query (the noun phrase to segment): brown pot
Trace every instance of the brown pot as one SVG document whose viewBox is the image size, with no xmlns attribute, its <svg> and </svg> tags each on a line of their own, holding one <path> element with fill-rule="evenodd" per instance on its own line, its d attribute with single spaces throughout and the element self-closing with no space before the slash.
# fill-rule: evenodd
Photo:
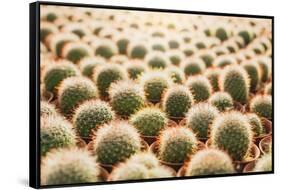
<svg viewBox="0 0 281 190">
<path fill-rule="evenodd" d="M 179 123 L 185 118 L 183 117 L 174 117 L 170 116 L 170 118 L 169 116 L 170 120 L 175 121 L 173 122 Z"/>
<path fill-rule="evenodd" d="M 88 146 L 87 145 L 85 141 L 80 138 L 77 138 L 76 140 L 76 144 L 79 148 L 83 148 Z"/>
<path fill-rule="evenodd" d="M 249 162 L 251 163 L 246 164 L 243 170 L 243 173 L 246 173 L 253 172 L 253 170 L 255 166 L 255 161 L 253 162 Z"/>
<path fill-rule="evenodd" d="M 254 162 L 258 159 L 260 155 L 260 151 L 258 147 L 254 144 L 253 144 L 250 150 L 251 155 L 253 155 L 251 159 L 239 161 L 235 161 L 233 162 L 236 170 L 238 171 L 236 172 L 242 172 L 244 167 L 249 163 Z"/>
<path fill-rule="evenodd" d="M 186 166 L 182 166 L 178 171 L 177 173 L 177 177 L 181 177 L 185 176 L 186 168 Z"/>
<path fill-rule="evenodd" d="M 43 91 L 45 92 L 41 95 L 43 95 L 43 99 L 49 103 L 54 99 L 54 94 L 53 93 L 48 91 Z"/>
<path fill-rule="evenodd" d="M 180 163 L 173 163 L 164 161 L 159 159 L 160 163 L 167 166 L 172 168 L 176 171 L 178 171 L 184 164 L 184 162 Z M 156 152 L 158 151 L 157 146 L 157 142 L 155 142 L 149 147 L 149 151 L 155 154 L 155 155 L 159 154 Z M 198 146 L 198 150 L 201 150 L 205 148 L 205 144 L 199 141 Z"/>
<path fill-rule="evenodd" d="M 104 182 L 107 181 L 109 174 L 107 170 L 102 167 L 98 167 L 100 168 L 100 177 L 99 175 L 100 180 Z"/>
<path fill-rule="evenodd" d="M 185 118 L 183 118 L 179 123 L 180 126 L 186 126 L 187 122 L 187 119 Z"/>
<path fill-rule="evenodd" d="M 258 146 L 260 142 L 263 138 L 273 135 L 272 134 L 272 122 L 269 120 L 265 118 L 261 118 L 261 120 L 263 127 L 265 131 L 265 133 L 259 136 L 254 138 L 255 140 L 255 142 Z"/>
<path fill-rule="evenodd" d="M 267 136 L 263 138 L 259 143 L 259 148 L 262 154 L 265 154 L 269 152 L 269 147 L 270 149 L 269 145 L 272 144 L 272 138 L 271 136 Z"/>
<path fill-rule="evenodd" d="M 234 109 L 235 109 L 243 113 L 246 111 L 245 105 L 244 107 L 241 103 L 240 103 L 236 101 L 234 101 Z"/>
<path fill-rule="evenodd" d="M 149 145 L 150 145 L 156 141 L 157 140 L 157 136 L 145 136 L 141 135 L 141 138 Z"/>
<path fill-rule="evenodd" d="M 175 120 L 170 120 L 169 118 L 167 125 L 167 127 L 174 127 L 178 125 L 177 122 L 173 121 Z"/>
</svg>

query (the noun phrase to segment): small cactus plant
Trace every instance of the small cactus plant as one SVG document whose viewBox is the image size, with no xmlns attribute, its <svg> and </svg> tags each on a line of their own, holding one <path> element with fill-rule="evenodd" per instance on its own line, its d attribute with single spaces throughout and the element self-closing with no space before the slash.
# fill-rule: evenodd
<svg viewBox="0 0 281 190">
<path fill-rule="evenodd" d="M 165 113 L 160 110 L 159 108 L 153 107 L 148 107 L 142 109 L 130 117 L 130 122 L 142 135 L 147 136 L 157 136 L 161 130 L 165 128 L 168 122 L 168 120 Z"/>
<path fill-rule="evenodd" d="M 41 101 L 40 104 L 40 116 L 43 117 L 49 116 L 53 116 L 57 115 L 57 112 L 55 106 L 45 101 Z"/>
<path fill-rule="evenodd" d="M 103 97 L 108 97 L 108 90 L 110 86 L 112 83 L 120 80 L 124 80 L 127 78 L 127 74 L 125 70 L 124 72 L 124 69 L 118 65 L 114 64 L 105 64 L 107 65 L 102 65 L 98 67 L 97 66 L 96 72 L 94 78 L 94 80 L 98 88 L 100 96 Z"/>
<path fill-rule="evenodd" d="M 261 73 L 261 81 L 264 82 L 268 81 L 270 77 L 271 69 L 270 64 L 271 60 L 269 58 L 265 57 L 261 57 L 261 58 L 257 60 Z"/>
<path fill-rule="evenodd" d="M 210 96 L 212 92 L 212 87 L 209 81 L 206 77 L 199 75 L 200 76 L 195 76 L 191 77 L 187 80 L 186 84 L 192 94 L 195 101 L 196 102 L 204 101 L 208 99 Z"/>
<path fill-rule="evenodd" d="M 227 66 L 223 71 L 219 79 L 219 83 L 220 87 L 221 90 L 227 92 L 232 96 L 233 100 L 239 102 L 243 104 L 247 102 L 249 96 L 250 84 L 250 80 L 249 80 L 247 72 L 240 66 Z"/>
<path fill-rule="evenodd" d="M 253 170 L 256 172 L 259 172 L 272 171 L 272 154 L 270 153 L 268 153 L 262 156 L 262 157 L 258 159 Z"/>
<path fill-rule="evenodd" d="M 230 65 L 234 65 L 238 63 L 237 62 L 236 60 L 233 56 L 227 55 L 220 55 L 222 56 L 218 56 L 214 61 L 213 65 L 216 67 L 223 68 Z"/>
<path fill-rule="evenodd" d="M 250 90 L 253 92 L 257 89 L 260 82 L 261 75 L 260 73 L 260 69 L 258 65 L 256 64 L 258 63 L 252 62 L 245 62 L 241 64 L 248 74 L 249 75 L 250 83 Z"/>
<path fill-rule="evenodd" d="M 174 66 L 179 66 L 183 60 L 184 60 L 185 56 L 181 51 L 177 50 L 170 50 L 172 51 L 168 51 L 167 54 L 167 55 L 170 60 L 171 64 L 176 65 Z"/>
<path fill-rule="evenodd" d="M 79 67 L 81 71 L 82 74 L 87 77 L 92 78 L 94 73 L 94 68 L 95 70 L 96 66 L 103 64 L 105 64 L 105 60 L 99 57 L 85 57 L 87 58 L 83 58 L 79 63 Z"/>
<path fill-rule="evenodd" d="M 94 139 L 93 148 L 94 153 L 97 155 L 97 159 L 100 163 L 105 164 L 116 164 L 119 162 L 123 161 L 141 150 L 141 141 L 140 136 L 135 128 L 129 124 L 125 121 L 113 121 L 110 123 L 104 125 L 96 131 Z"/>
<path fill-rule="evenodd" d="M 92 49 L 87 45 L 83 43 L 75 42 L 69 42 L 63 47 L 62 52 L 62 56 L 68 60 L 74 63 L 78 63 L 82 58 L 87 57 L 92 55 Z"/>
<path fill-rule="evenodd" d="M 256 114 L 252 113 L 248 113 L 247 116 L 248 119 L 254 133 L 254 136 L 258 137 L 264 133 L 264 131 L 262 123 L 260 119 Z"/>
<path fill-rule="evenodd" d="M 184 72 L 179 68 L 177 67 L 168 67 L 165 71 L 170 78 L 171 78 L 174 83 L 178 84 L 182 84 L 184 82 L 185 78 Z"/>
<path fill-rule="evenodd" d="M 246 116 L 241 113 L 236 111 L 228 112 L 221 115 L 215 119 L 212 125 L 211 136 L 211 142 L 213 147 L 220 149 L 227 152 L 231 156 L 233 160 L 237 160 L 240 161 L 246 159 L 247 156 L 249 156 L 249 152 L 252 145 L 253 138 L 253 134 L 249 123 Z"/>
<path fill-rule="evenodd" d="M 130 79 L 135 80 L 139 78 L 142 74 L 146 72 L 147 68 L 142 62 L 132 62 L 131 64 L 131 62 L 126 65 L 126 69 L 128 73 Z"/>
<path fill-rule="evenodd" d="M 186 126 L 190 128 L 195 133 L 198 138 L 207 139 L 209 136 L 210 132 L 210 128 L 214 120 L 219 114 L 219 112 L 216 107 L 208 103 L 199 103 L 190 108 L 187 114 L 187 121 Z"/>
<path fill-rule="evenodd" d="M 49 116 L 45 117 L 41 117 L 41 122 L 40 120 L 41 125 L 40 130 L 40 144 L 41 156 L 44 156 L 52 149 L 67 147 L 71 147 L 75 146 L 76 142 L 76 138 L 74 130 L 72 130 L 72 125 L 66 120 L 60 116 Z"/>
<path fill-rule="evenodd" d="M 119 115 L 123 117 L 128 117 L 132 114 L 133 114 L 143 107 L 145 103 L 145 99 L 143 90 L 140 85 L 137 84 L 132 81 L 119 81 L 115 83 L 113 83 L 110 87 L 109 92 L 111 105 L 114 111 Z"/>
<path fill-rule="evenodd" d="M 166 129 L 161 132 L 158 143 L 158 153 L 159 159 L 166 162 L 175 163 L 181 163 L 188 159 L 194 154 L 197 149 L 197 140 L 195 134 L 192 133 L 192 131 L 186 128 L 182 127 L 172 127 Z"/>
<path fill-rule="evenodd" d="M 140 77 L 140 81 L 144 90 L 146 99 L 150 102 L 155 103 L 156 103 L 160 102 L 165 90 L 171 85 L 171 80 L 164 74 L 166 73 L 156 72 L 148 72 L 150 73 L 145 73 Z"/>
<path fill-rule="evenodd" d="M 186 87 L 182 86 L 173 86 L 175 87 L 170 87 L 165 94 L 163 98 L 163 108 L 169 117 L 174 118 L 183 118 L 188 111 L 191 107 L 193 103 L 193 97 L 192 95 Z"/>
<path fill-rule="evenodd" d="M 117 54 L 118 50 L 116 45 L 113 42 L 109 41 L 104 41 L 97 45 L 97 46 L 95 50 L 95 54 L 96 56 L 100 56 L 106 59 L 110 59 L 113 55 Z"/>
<path fill-rule="evenodd" d="M 220 111 L 224 111 L 232 109 L 234 104 L 233 101 L 232 97 L 227 93 L 225 92 L 217 92 L 213 94 L 212 94 L 209 99 L 208 102 L 212 104 L 213 106 L 218 107 L 216 108 Z"/>
<path fill-rule="evenodd" d="M 186 176 L 196 176 L 207 175 L 224 174 L 228 174 L 235 173 L 234 166 L 233 166 L 231 158 L 225 153 L 219 150 L 213 149 L 205 149 L 207 150 L 202 150 L 196 153 L 192 158 L 188 165 L 187 169 L 185 173 Z"/>
<path fill-rule="evenodd" d="M 133 180 L 146 179 L 150 176 L 148 176 L 148 171 L 146 167 L 140 164 L 136 163 L 131 163 L 123 163 L 118 165 L 111 173 L 109 179 L 113 181 L 124 180 Z"/>
<path fill-rule="evenodd" d="M 76 35 L 72 33 L 55 33 L 57 34 L 53 34 L 50 39 L 50 48 L 53 53 L 58 57 L 62 57 L 63 49 L 66 44 L 70 42 L 77 42 L 79 39 L 80 38 Z"/>
<path fill-rule="evenodd" d="M 251 100 L 250 104 L 250 108 L 251 112 L 253 112 L 257 114 L 258 116 L 267 118 L 267 119 L 271 120 L 272 118 L 272 96 L 270 95 L 257 95 Z"/>
<path fill-rule="evenodd" d="M 128 37 L 124 36 L 119 36 L 117 40 L 116 39 L 116 44 L 118 48 L 118 52 L 121 54 L 127 54 L 128 48 L 130 41 Z"/>
<path fill-rule="evenodd" d="M 80 105 L 75 111 L 75 113 L 73 119 L 73 123 L 75 128 L 79 135 L 83 138 L 87 138 L 91 137 L 92 133 L 91 134 L 92 130 L 96 130 L 98 126 L 108 123 L 114 119 L 115 115 L 111 108 L 107 103 L 100 100 L 90 100 L 92 101 L 87 101 Z"/>
<path fill-rule="evenodd" d="M 58 101 L 61 112 L 67 116 L 71 115 L 76 107 L 83 102 L 90 99 L 96 98 L 98 95 L 97 89 L 93 82 L 87 78 L 79 77 L 71 77 L 62 81 L 62 82 L 58 90 Z"/>
<path fill-rule="evenodd" d="M 200 74 L 204 71 L 205 67 L 205 66 L 204 62 L 200 59 L 193 59 L 195 60 L 190 60 L 183 64 L 183 70 L 186 76 L 190 76 L 198 74 Z"/>
<path fill-rule="evenodd" d="M 242 30 L 238 32 L 238 36 L 242 37 L 244 41 L 244 45 L 245 43 L 246 45 L 250 43 L 252 41 L 253 37 L 253 33 L 249 30 L 245 29 L 246 30 Z"/>
<path fill-rule="evenodd" d="M 215 31 L 215 36 L 222 41 L 224 41 L 228 39 L 230 34 L 229 35 L 229 31 L 223 26 L 219 26 L 221 27 L 217 27 Z"/>
<path fill-rule="evenodd" d="M 221 71 L 221 69 L 215 68 L 211 68 L 207 69 L 204 73 L 204 76 L 207 77 L 210 82 L 212 86 L 213 91 L 215 91 L 215 92 L 220 90 L 219 87 L 219 78 Z"/>
<path fill-rule="evenodd" d="M 43 72 L 43 79 L 44 85 L 47 91 L 54 93 L 58 92 L 57 91 L 57 89 L 61 82 L 62 81 L 66 78 L 79 75 L 79 70 L 71 63 L 66 61 L 62 61 L 55 64 L 51 64 L 47 66 L 46 67 Z"/>
<path fill-rule="evenodd" d="M 206 68 L 208 68 L 212 66 L 214 61 L 216 57 L 216 54 L 214 52 L 210 51 L 203 51 L 199 53 L 198 57 L 203 60 L 203 61 L 205 64 Z"/>
<path fill-rule="evenodd" d="M 43 185 L 55 185 L 83 183 L 96 182 L 101 181 L 100 174 L 100 169 L 97 162 L 95 158 L 90 155 L 86 150 L 75 148 L 70 149 L 60 149 L 49 153 L 43 160 L 41 166 L 41 181 Z"/>
<path fill-rule="evenodd" d="M 132 43 L 134 44 L 130 44 L 129 47 L 129 54 L 131 58 L 136 59 L 143 59 L 148 52 L 148 49 L 146 45 L 142 43 Z"/>
<path fill-rule="evenodd" d="M 157 52 L 153 52 L 146 55 L 145 60 L 148 66 L 149 67 L 153 69 L 163 69 L 170 65 L 170 60 L 168 59 L 164 53 L 156 51 Z"/>
</svg>

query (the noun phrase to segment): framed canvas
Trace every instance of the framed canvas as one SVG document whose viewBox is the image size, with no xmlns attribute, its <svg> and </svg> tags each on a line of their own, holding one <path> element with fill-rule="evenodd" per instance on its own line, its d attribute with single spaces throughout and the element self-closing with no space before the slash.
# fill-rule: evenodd
<svg viewBox="0 0 281 190">
<path fill-rule="evenodd" d="M 262 174 L 274 173 L 274 20 L 271 16 L 173 10 L 47 2 L 30 3 L 30 186 L 36 188 L 75 186 L 185 179 Z"/>
</svg>

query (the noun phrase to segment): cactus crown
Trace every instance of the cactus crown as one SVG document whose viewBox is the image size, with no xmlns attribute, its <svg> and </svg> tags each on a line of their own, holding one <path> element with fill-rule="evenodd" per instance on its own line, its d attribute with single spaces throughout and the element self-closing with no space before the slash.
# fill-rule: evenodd
<svg viewBox="0 0 281 190">
<path fill-rule="evenodd" d="M 110 86 L 109 92 L 110 96 L 111 104 L 116 113 L 122 116 L 129 116 L 137 111 L 144 106 L 144 93 L 142 87 L 138 84 L 130 80 L 126 80 L 128 81 L 118 81 Z"/>
<path fill-rule="evenodd" d="M 231 158 L 225 153 L 219 150 L 213 149 L 206 149 L 198 152 L 194 155 L 188 165 L 187 171 L 186 171 L 185 175 L 188 176 L 208 175 L 221 174 L 225 174 L 234 173 L 235 171 L 232 162 Z"/>
<path fill-rule="evenodd" d="M 79 183 L 96 182 L 101 180 L 99 176 L 100 176 L 100 170 L 95 158 L 90 155 L 86 150 L 75 148 L 70 149 L 61 149 L 48 153 L 46 157 L 42 160 L 41 178 L 42 184 L 47 185 L 55 185 L 68 184 Z"/>
<path fill-rule="evenodd" d="M 252 113 L 248 113 L 247 116 L 248 119 L 253 131 L 255 136 L 257 137 L 261 135 L 261 133 L 262 135 L 264 131 L 262 123 L 260 119 L 256 114 Z"/>
<path fill-rule="evenodd" d="M 149 136 L 154 136 L 158 135 L 161 130 L 166 127 L 168 120 L 165 113 L 160 110 L 159 108 L 153 107 L 147 107 L 142 109 L 135 114 L 131 116 L 130 121 L 131 122 L 133 126 L 135 126 L 142 135 Z"/>
<path fill-rule="evenodd" d="M 105 60 L 103 58 L 99 57 L 86 57 L 84 58 L 79 62 L 79 66 L 81 71 L 83 75 L 88 77 L 91 78 L 93 76 L 94 70 L 96 66 L 101 64 L 105 64 Z"/>
<path fill-rule="evenodd" d="M 213 94 L 212 94 L 208 101 L 220 111 L 225 111 L 233 108 L 233 100 L 232 98 L 228 93 L 224 92 L 217 92 Z"/>
<path fill-rule="evenodd" d="M 169 67 L 170 61 L 166 55 L 166 54 L 163 53 L 158 51 L 153 51 L 155 52 L 152 52 L 146 55 L 145 60 L 145 61 L 150 68 L 155 69 L 163 69 L 167 67 L 168 65 Z"/>
<path fill-rule="evenodd" d="M 199 75 L 197 76 L 189 77 L 186 83 L 187 86 L 191 92 L 196 103 L 197 102 L 203 101 L 207 100 L 210 96 L 212 92 L 212 87 L 209 81 L 206 77 Z"/>
<path fill-rule="evenodd" d="M 251 91 L 255 91 L 258 87 L 259 83 L 260 83 L 261 75 L 260 69 L 257 63 L 253 62 L 245 62 L 241 64 L 248 74 L 250 79 L 250 89 Z"/>
<path fill-rule="evenodd" d="M 73 62 L 74 63 L 78 63 L 81 59 L 85 57 L 93 55 L 92 54 L 92 49 L 87 45 L 83 43 L 77 42 L 70 42 L 63 46 L 62 52 L 62 56 L 68 60 Z"/>
<path fill-rule="evenodd" d="M 140 43 L 139 41 L 139 43 L 135 42 L 136 43 L 131 43 L 129 46 L 129 54 L 131 58 L 139 59 L 143 59 L 147 53 L 148 52 L 148 48 L 147 47 L 144 43 Z"/>
<path fill-rule="evenodd" d="M 141 75 L 147 71 L 147 67 L 141 62 L 135 61 L 131 63 L 127 63 L 126 68 L 130 79 L 134 80 L 139 78 Z"/>
<path fill-rule="evenodd" d="M 249 152 L 252 145 L 253 135 L 251 128 L 246 116 L 239 112 L 235 111 L 230 111 L 232 112 L 227 112 L 221 115 L 215 119 L 212 125 L 211 136 L 211 141 L 213 146 L 220 149 L 225 151 L 235 160 L 242 160 L 249 156 Z"/>
<path fill-rule="evenodd" d="M 193 132 L 200 138 L 208 138 L 210 131 L 210 127 L 215 118 L 219 115 L 219 112 L 216 107 L 215 107 L 208 103 L 199 103 L 190 108 L 187 114 L 187 126 L 192 129 Z"/>
<path fill-rule="evenodd" d="M 250 104 L 250 108 L 251 112 L 253 112 L 257 114 L 258 116 L 263 117 L 264 117 L 271 120 L 272 118 L 272 96 L 270 95 L 257 95 L 251 100 Z"/>
<path fill-rule="evenodd" d="M 184 162 L 185 160 L 189 159 L 191 155 L 193 155 L 197 148 L 197 140 L 195 134 L 193 134 L 191 130 L 187 128 L 181 127 L 172 127 L 166 129 L 162 131 L 159 137 L 158 144 L 158 153 L 159 159 L 160 159 L 167 162 L 178 163 Z"/>
<path fill-rule="evenodd" d="M 204 62 L 200 59 L 194 59 L 190 60 L 183 64 L 183 69 L 186 76 L 189 76 L 199 74 L 203 72 L 205 68 L 205 66 Z"/>
<path fill-rule="evenodd" d="M 117 46 L 112 42 L 107 40 L 104 40 L 100 42 L 96 47 L 95 51 L 95 55 L 100 56 L 106 59 L 108 59 L 112 57 L 113 55 L 117 54 L 118 50 Z"/>
</svg>

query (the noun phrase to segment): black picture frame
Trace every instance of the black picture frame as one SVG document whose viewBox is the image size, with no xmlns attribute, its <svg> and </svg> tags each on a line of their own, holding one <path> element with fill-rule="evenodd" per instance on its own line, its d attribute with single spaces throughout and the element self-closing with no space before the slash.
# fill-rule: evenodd
<svg viewBox="0 0 281 190">
<path fill-rule="evenodd" d="M 29 44 L 30 45 L 29 50 L 30 63 L 29 68 L 29 116 L 29 167 L 29 185 L 34 188 L 43 188 L 66 187 L 113 184 L 132 183 L 141 182 L 164 181 L 174 180 L 195 179 L 202 178 L 225 177 L 241 176 L 265 174 L 274 174 L 274 100 L 274 49 L 274 16 L 259 15 L 241 14 L 227 13 L 209 12 L 195 11 L 181 10 L 163 9 L 119 6 L 99 5 L 72 3 L 38 1 L 29 4 Z M 72 184 L 50 185 L 42 186 L 40 183 L 40 115 L 40 5 L 68 6 L 75 7 L 83 7 L 94 8 L 127 10 L 160 12 L 171 13 L 198 14 L 203 15 L 226 16 L 249 18 L 253 18 L 270 19 L 272 22 L 272 86 L 273 84 L 272 93 L 273 93 L 272 100 L 273 104 L 272 127 L 272 171 L 264 172 L 239 173 L 235 174 L 210 175 L 206 176 L 181 177 L 167 178 L 147 179 L 137 180 L 121 181 L 99 182 L 94 183 Z"/>
</svg>

